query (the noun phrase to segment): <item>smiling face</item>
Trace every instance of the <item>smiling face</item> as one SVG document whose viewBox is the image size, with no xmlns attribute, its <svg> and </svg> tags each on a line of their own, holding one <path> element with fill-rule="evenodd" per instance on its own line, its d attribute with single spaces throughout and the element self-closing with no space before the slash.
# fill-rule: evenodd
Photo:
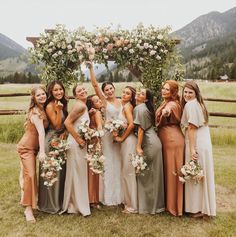
<svg viewBox="0 0 236 237">
<path fill-rule="evenodd" d="M 124 88 L 122 92 L 122 94 L 121 98 L 124 103 L 130 102 L 132 98 L 132 91 L 128 88 Z"/>
<path fill-rule="evenodd" d="M 94 108 L 97 109 L 99 109 L 103 107 L 103 104 L 101 100 L 98 96 L 94 95 L 96 96 L 93 96 L 91 100 Z"/>
<path fill-rule="evenodd" d="M 46 101 L 47 97 L 46 92 L 42 89 L 40 88 L 36 90 L 34 98 L 36 104 L 40 105 L 40 106 L 44 105 L 44 104 Z"/>
<path fill-rule="evenodd" d="M 136 93 L 136 97 L 135 97 L 137 104 L 144 103 L 146 102 L 146 89 L 142 89 Z"/>
<path fill-rule="evenodd" d="M 115 94 L 115 89 L 111 84 L 107 84 L 104 88 L 104 93 L 107 98 L 114 98 Z"/>
<path fill-rule="evenodd" d="M 76 89 L 75 90 L 75 95 L 76 99 L 78 99 L 84 101 L 87 99 L 87 92 L 84 86 L 82 85 L 77 85 Z"/>
<path fill-rule="evenodd" d="M 52 91 L 52 95 L 55 99 L 56 100 L 60 100 L 62 99 L 64 95 L 64 91 L 62 87 L 58 84 L 55 84 L 53 87 Z"/>
<path fill-rule="evenodd" d="M 167 83 L 165 83 L 162 88 L 161 93 L 163 99 L 166 100 L 170 99 L 171 97 L 170 85 Z"/>
<path fill-rule="evenodd" d="M 185 101 L 187 102 L 196 98 L 196 94 L 194 90 L 187 87 L 185 87 L 183 91 L 183 96 Z"/>
</svg>

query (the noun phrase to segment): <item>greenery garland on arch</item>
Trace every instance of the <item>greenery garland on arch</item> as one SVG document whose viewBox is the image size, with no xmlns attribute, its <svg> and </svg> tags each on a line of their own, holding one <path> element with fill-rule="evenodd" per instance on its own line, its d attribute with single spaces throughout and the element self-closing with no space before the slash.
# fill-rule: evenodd
<svg viewBox="0 0 236 237">
<path fill-rule="evenodd" d="M 152 90 L 156 96 L 160 89 L 162 82 L 168 79 L 174 79 L 179 80 L 183 73 L 182 66 L 180 63 L 180 57 L 175 47 L 178 41 L 172 39 L 169 35 L 170 27 L 160 29 L 153 26 L 145 28 L 141 23 L 137 27 L 130 31 L 122 29 L 119 25 L 115 30 L 110 27 L 101 28 L 97 27 L 93 32 L 88 32 L 82 27 L 76 30 L 72 31 L 67 30 L 64 25 L 57 25 L 55 30 L 49 30 L 41 34 L 34 47 L 29 49 L 32 57 L 32 62 L 41 66 L 41 77 L 47 83 L 55 79 L 62 81 L 67 87 L 75 83 L 82 74 L 81 67 L 82 63 L 89 60 L 98 63 L 102 63 L 108 66 L 108 61 L 115 61 L 118 67 L 125 68 L 129 68 L 134 75 L 138 77 L 139 81 L 146 87 Z"/>
</svg>

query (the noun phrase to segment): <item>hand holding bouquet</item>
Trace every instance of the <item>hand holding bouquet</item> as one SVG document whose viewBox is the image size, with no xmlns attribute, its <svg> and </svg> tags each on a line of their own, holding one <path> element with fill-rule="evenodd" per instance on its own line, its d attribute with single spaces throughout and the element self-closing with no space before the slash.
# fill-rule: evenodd
<svg viewBox="0 0 236 237">
<path fill-rule="evenodd" d="M 130 154 L 130 159 L 131 163 L 135 169 L 135 171 L 136 175 L 140 175 L 142 172 L 143 171 L 146 169 L 147 169 L 147 163 L 145 161 L 145 157 L 142 155 L 134 154 Z"/>
</svg>

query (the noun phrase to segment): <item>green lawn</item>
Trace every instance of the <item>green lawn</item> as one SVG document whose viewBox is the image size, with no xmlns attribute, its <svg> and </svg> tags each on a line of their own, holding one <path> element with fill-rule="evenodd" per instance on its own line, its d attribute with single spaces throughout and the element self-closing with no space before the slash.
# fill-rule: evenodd
<svg viewBox="0 0 236 237">
<path fill-rule="evenodd" d="M 85 218 L 79 215 L 55 215 L 45 214 L 38 211 L 34 211 L 38 222 L 35 224 L 26 224 L 23 214 L 23 208 L 19 205 L 20 193 L 20 189 L 18 184 L 19 164 L 18 156 L 15 150 L 15 144 L 0 143 L 0 172 L 1 176 L 0 189 L 0 221 L 1 225 L 0 236 L 17 237 L 42 237 L 61 236 L 65 237 L 70 236 L 88 237 L 105 236 L 123 236 L 154 237 L 152 236 L 195 237 L 201 236 L 208 237 L 225 237 L 236 236 L 236 179 L 235 175 L 236 165 L 235 158 L 236 149 L 229 146 L 214 146 L 215 175 L 216 179 L 217 203 L 217 217 L 209 220 L 198 220 L 190 218 L 186 216 L 179 218 L 173 217 L 165 213 L 153 216 L 149 215 L 141 215 L 133 214 L 129 215 L 121 213 L 121 208 L 112 208 L 104 207 L 100 210 L 92 210 L 92 215 Z"/>
</svg>

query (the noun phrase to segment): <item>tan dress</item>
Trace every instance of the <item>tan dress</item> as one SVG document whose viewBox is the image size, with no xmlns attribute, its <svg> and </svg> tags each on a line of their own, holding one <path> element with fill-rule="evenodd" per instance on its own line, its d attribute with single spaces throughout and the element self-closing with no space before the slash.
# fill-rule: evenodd
<svg viewBox="0 0 236 237">
<path fill-rule="evenodd" d="M 212 152 L 212 147 L 210 135 L 209 128 L 205 123 L 205 119 L 201 107 L 196 98 L 186 103 L 181 121 L 181 124 L 186 128 L 188 127 L 189 123 L 193 124 L 197 127 L 196 140 L 196 147 L 198 154 L 198 158 L 199 162 L 203 169 L 204 174 L 204 178 L 197 184 L 192 180 L 188 180 L 185 184 L 185 212 L 196 213 L 200 212 L 207 215 L 212 216 L 216 216 L 216 198 L 215 193 L 214 172 L 214 168 Z M 188 130 L 186 129 L 185 140 L 186 147 L 185 150 L 185 163 L 189 162 L 191 158 L 190 156 L 189 141 Z"/>
<path fill-rule="evenodd" d="M 183 214 L 183 184 L 179 181 L 178 177 L 177 172 L 179 172 L 184 162 L 184 137 L 181 130 L 180 125 L 180 121 L 182 112 L 181 107 L 179 103 L 174 101 L 165 102 L 157 109 L 156 116 L 156 124 L 159 129 L 158 134 L 162 143 L 162 148 L 164 164 L 165 195 L 166 209 L 167 211 L 176 216 L 179 216 Z M 169 117 L 165 117 L 161 115 L 163 108 L 167 109 L 171 109 L 171 113 Z"/>
<path fill-rule="evenodd" d="M 48 123 L 45 112 L 38 109 L 34 108 L 30 114 L 29 115 L 26 124 L 26 130 L 23 136 L 17 145 L 17 150 L 20 156 L 21 161 L 23 166 L 23 196 L 21 200 L 21 204 L 25 206 L 32 206 L 32 208 L 36 208 L 37 198 L 37 188 L 36 167 L 36 156 L 38 152 L 39 148 L 38 132 L 35 126 L 30 120 L 31 116 L 34 115 L 38 115 L 42 120 L 43 118 L 43 122 L 45 129 L 48 125 Z"/>
<path fill-rule="evenodd" d="M 96 204 L 99 203 L 99 174 L 95 174 L 89 167 L 89 164 L 88 167 L 88 186 L 89 198 L 89 202 L 92 203 Z M 91 116 L 90 125 L 90 126 L 92 129 L 96 129 L 96 124 L 94 116 Z M 96 139 L 93 139 L 91 142 L 91 144 L 94 144 L 94 146 L 99 145 L 96 143 L 100 142 Z"/>
</svg>

